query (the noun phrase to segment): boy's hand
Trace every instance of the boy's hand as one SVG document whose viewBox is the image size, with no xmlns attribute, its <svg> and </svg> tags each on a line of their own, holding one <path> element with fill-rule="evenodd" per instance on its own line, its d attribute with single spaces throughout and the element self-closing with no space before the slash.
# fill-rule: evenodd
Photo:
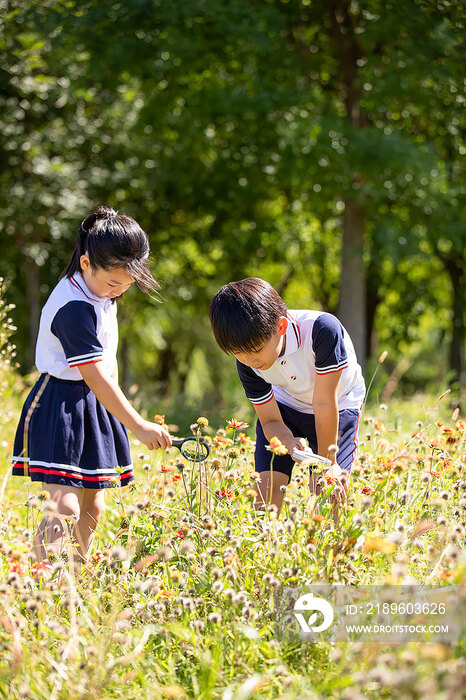
<svg viewBox="0 0 466 700">
<path fill-rule="evenodd" d="M 294 438 L 285 444 L 290 455 L 293 456 L 293 450 L 297 449 L 302 451 L 308 449 L 307 444 L 304 438 Z M 300 463 L 300 460 L 294 459 L 297 463 Z"/>
<path fill-rule="evenodd" d="M 171 438 L 169 432 L 160 425 L 146 421 L 142 421 L 140 425 L 134 432 L 135 437 L 141 442 L 146 445 L 148 449 L 166 449 L 172 446 Z"/>
</svg>

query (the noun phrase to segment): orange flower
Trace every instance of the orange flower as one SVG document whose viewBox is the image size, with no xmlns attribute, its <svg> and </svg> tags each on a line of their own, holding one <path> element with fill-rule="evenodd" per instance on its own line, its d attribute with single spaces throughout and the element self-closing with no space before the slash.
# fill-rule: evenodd
<svg viewBox="0 0 466 700">
<path fill-rule="evenodd" d="M 364 545 L 364 551 L 367 552 L 375 550 L 387 555 L 393 553 L 396 549 L 396 544 L 387 540 L 380 538 L 366 538 Z"/>
<path fill-rule="evenodd" d="M 155 414 L 153 418 L 154 422 L 158 424 L 163 425 L 165 422 L 165 415 L 163 414 Z"/>
<path fill-rule="evenodd" d="M 287 455 L 288 451 L 284 444 L 275 436 L 270 439 L 269 444 L 266 449 L 270 450 L 276 455 Z"/>
<path fill-rule="evenodd" d="M 231 419 L 231 420 L 227 422 L 227 429 L 234 429 L 232 430 L 240 429 L 244 429 L 248 427 L 247 423 L 243 421 L 239 421 L 235 419 Z"/>
</svg>

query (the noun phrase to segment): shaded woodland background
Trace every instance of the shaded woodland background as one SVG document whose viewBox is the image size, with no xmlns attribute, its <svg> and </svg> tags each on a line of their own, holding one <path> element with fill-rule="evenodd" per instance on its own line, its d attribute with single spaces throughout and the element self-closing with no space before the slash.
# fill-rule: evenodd
<svg viewBox="0 0 466 700">
<path fill-rule="evenodd" d="M 456 398 L 464 376 L 465 256 L 464 3 L 435 0 L 380 1 L 376 0 L 135 0 L 131 2 L 108 0 L 1 1 L 0 134 L 0 274 L 9 281 L 8 299 L 17 305 L 13 313 L 20 368 L 25 375 L 33 369 L 35 340 L 41 308 L 71 254 L 79 222 L 98 204 L 107 204 L 136 218 L 150 235 L 154 271 L 161 282 L 162 305 L 133 289 L 119 307 L 121 384 L 136 400 L 152 409 L 166 409 L 171 419 L 180 421 L 192 411 L 230 411 L 245 405 L 232 360 L 224 357 L 214 343 L 207 318 L 208 301 L 223 283 L 251 275 L 265 277 L 282 293 L 290 308 L 321 308 L 336 314 L 353 336 L 360 360 L 369 377 L 383 349 L 389 354 L 374 388 L 379 399 L 451 387 Z"/>
</svg>

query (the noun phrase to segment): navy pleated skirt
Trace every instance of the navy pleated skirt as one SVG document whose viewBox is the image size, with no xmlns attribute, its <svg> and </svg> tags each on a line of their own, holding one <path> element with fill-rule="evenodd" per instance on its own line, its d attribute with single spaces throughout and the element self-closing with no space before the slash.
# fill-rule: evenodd
<svg viewBox="0 0 466 700">
<path fill-rule="evenodd" d="M 13 457 L 13 476 L 28 476 L 34 481 L 75 487 L 96 489 L 125 486 L 134 480 L 127 432 L 125 426 L 104 408 L 84 381 L 61 380 L 48 374 L 42 374 L 32 389 L 24 404 L 15 437 Z"/>
</svg>

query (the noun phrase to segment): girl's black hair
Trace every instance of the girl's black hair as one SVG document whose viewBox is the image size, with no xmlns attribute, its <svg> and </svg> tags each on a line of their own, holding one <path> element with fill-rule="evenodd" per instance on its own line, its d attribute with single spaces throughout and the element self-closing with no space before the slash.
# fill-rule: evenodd
<svg viewBox="0 0 466 700">
<path fill-rule="evenodd" d="M 222 350 L 229 355 L 239 352 L 257 352 L 269 341 L 276 329 L 280 317 L 287 316 L 287 307 L 281 297 L 269 283 L 259 278 L 252 277 L 224 285 L 211 301 L 209 309 L 209 318 L 216 341 Z"/>
<path fill-rule="evenodd" d="M 124 214 L 118 213 L 111 208 L 101 206 L 82 222 L 77 234 L 76 245 L 72 258 L 59 278 L 70 277 L 77 272 L 81 272 L 80 257 L 86 253 L 89 257 L 91 267 L 95 270 L 99 269 L 110 270 L 116 268 L 123 268 L 135 281 L 142 292 L 149 293 L 155 291 L 159 286 L 150 271 L 147 261 L 149 253 L 149 242 L 146 234 L 135 220 Z"/>
</svg>

